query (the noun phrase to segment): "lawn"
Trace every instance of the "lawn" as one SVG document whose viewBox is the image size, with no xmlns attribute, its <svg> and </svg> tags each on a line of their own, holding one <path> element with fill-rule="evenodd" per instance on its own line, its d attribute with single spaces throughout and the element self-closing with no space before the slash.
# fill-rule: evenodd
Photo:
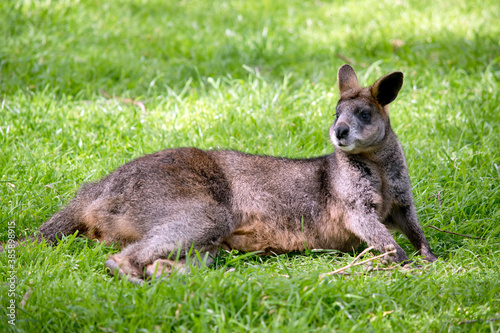
<svg viewBox="0 0 500 333">
<path fill-rule="evenodd" d="M 97 180 L 131 159 L 169 147 L 194 146 L 206 149 L 235 149 L 250 153 L 304 158 L 333 152 L 328 133 L 338 97 L 336 70 L 347 61 L 356 69 L 361 83 L 367 86 L 380 76 L 398 69 L 405 73 L 405 85 L 391 108 L 391 121 L 406 154 L 419 220 L 439 261 L 412 273 L 399 268 L 383 272 L 366 272 L 362 269 L 348 270 L 349 275 L 336 275 L 321 279 L 318 275 L 348 265 L 358 253 L 315 251 L 267 257 L 223 251 L 214 265 L 187 276 L 179 275 L 139 286 L 109 276 L 104 267 L 105 257 L 119 250 L 78 237 L 68 237 L 55 247 L 33 244 L 18 249 L 12 263 L 5 252 L 0 255 L 0 332 L 170 332 L 231 331 L 324 332 L 341 331 L 500 332 L 500 2 L 492 0 L 449 1 L 441 0 L 286 1 L 136 0 L 2 0 L 0 4 L 0 242 L 6 242 L 11 231 L 19 238 L 31 233 L 68 202 L 82 183 Z M 407 240 L 397 233 L 396 240 L 416 261 L 420 260 Z M 16 303 L 15 320 L 9 319 L 11 299 Z M 428 225 L 474 238 L 441 232 Z M 13 273 L 18 277 L 13 285 L 8 282 Z"/>
</svg>

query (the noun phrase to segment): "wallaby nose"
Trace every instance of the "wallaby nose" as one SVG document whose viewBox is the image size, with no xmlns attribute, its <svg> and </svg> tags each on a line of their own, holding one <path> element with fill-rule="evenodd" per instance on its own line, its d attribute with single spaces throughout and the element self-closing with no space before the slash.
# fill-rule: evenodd
<svg viewBox="0 0 500 333">
<path fill-rule="evenodd" d="M 339 140 L 347 137 L 349 133 L 349 128 L 348 126 L 344 124 L 341 124 L 335 127 L 335 134 L 337 138 Z"/>
</svg>

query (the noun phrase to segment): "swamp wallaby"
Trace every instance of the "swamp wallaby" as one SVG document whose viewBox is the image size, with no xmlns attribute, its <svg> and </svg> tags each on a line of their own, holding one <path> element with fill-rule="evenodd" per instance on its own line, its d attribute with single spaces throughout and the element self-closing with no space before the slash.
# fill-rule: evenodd
<svg viewBox="0 0 500 333">
<path fill-rule="evenodd" d="M 330 155 L 308 159 L 289 159 L 277 157 L 252 155 L 227 150 L 205 151 L 194 148 L 169 149 L 141 157 L 122 166 L 98 182 L 84 185 L 66 208 L 56 214 L 39 228 L 40 233 L 47 241 L 56 242 L 58 237 L 78 231 L 90 238 L 109 243 L 119 243 L 122 252 L 110 256 L 106 263 L 111 272 L 135 281 L 169 272 L 174 266 L 184 270 L 187 250 L 193 249 L 215 257 L 219 248 L 280 253 L 310 249 L 333 249 L 348 251 L 355 249 L 364 242 L 382 252 L 391 247 L 396 248 L 395 262 L 402 262 L 408 259 L 403 249 L 396 242 L 388 230 L 393 229 L 400 230 L 429 262 L 436 260 L 418 223 L 406 164 L 402 149 L 390 125 L 388 106 L 397 96 L 403 84 L 403 73 L 394 72 L 382 77 L 369 88 L 360 87 L 352 66 L 344 65 L 338 71 L 340 99 L 336 108 L 336 119 L 328 132 L 336 150 Z"/>
</svg>

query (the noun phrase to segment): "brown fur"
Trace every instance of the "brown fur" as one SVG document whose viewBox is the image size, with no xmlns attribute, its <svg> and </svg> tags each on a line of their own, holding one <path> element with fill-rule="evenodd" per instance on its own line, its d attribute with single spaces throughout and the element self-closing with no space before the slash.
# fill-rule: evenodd
<svg viewBox="0 0 500 333">
<path fill-rule="evenodd" d="M 353 68 L 345 64 L 339 70 L 338 76 L 340 95 L 335 122 L 330 129 L 330 136 L 336 148 L 334 154 L 310 159 L 289 159 L 267 156 L 256 156 L 234 151 L 204 151 L 194 148 L 169 149 L 139 158 L 122 166 L 99 182 L 85 185 L 65 209 L 56 214 L 38 229 L 45 239 L 55 242 L 58 236 L 71 234 L 77 230 L 89 237 L 110 243 L 119 243 L 123 252 L 110 256 L 106 264 L 110 270 L 137 282 L 145 277 L 169 271 L 175 267 L 185 270 L 186 253 L 191 248 L 215 256 L 219 247 L 244 251 L 262 251 L 266 253 L 281 253 L 319 248 L 346 251 L 356 249 L 363 241 L 383 252 L 387 246 L 394 246 L 397 251 L 395 259 L 398 263 L 408 259 L 387 229 L 396 229 L 405 234 L 419 252 L 431 261 L 438 259 L 432 252 L 418 223 L 403 151 L 390 125 L 388 106 L 396 97 L 403 83 L 403 73 L 395 72 L 383 77 L 370 87 L 361 88 Z M 174 263 L 172 256 L 177 256 L 178 261 Z"/>
</svg>

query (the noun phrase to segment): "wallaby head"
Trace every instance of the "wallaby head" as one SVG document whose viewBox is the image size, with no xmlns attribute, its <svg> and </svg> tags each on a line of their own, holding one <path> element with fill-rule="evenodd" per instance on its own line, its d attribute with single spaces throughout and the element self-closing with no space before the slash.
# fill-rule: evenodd
<svg viewBox="0 0 500 333">
<path fill-rule="evenodd" d="M 360 87 L 356 74 L 353 68 L 346 64 L 341 67 L 338 72 L 338 82 L 340 94 L 340 98 L 336 108 L 336 119 L 329 132 L 332 141 L 335 147 L 343 151 L 355 154 L 371 151 L 382 143 L 390 126 L 387 105 L 393 101 L 397 96 L 403 84 L 403 73 L 399 72 L 394 72 L 386 75 L 377 80 L 372 86 L 364 88 Z"/>
</svg>

